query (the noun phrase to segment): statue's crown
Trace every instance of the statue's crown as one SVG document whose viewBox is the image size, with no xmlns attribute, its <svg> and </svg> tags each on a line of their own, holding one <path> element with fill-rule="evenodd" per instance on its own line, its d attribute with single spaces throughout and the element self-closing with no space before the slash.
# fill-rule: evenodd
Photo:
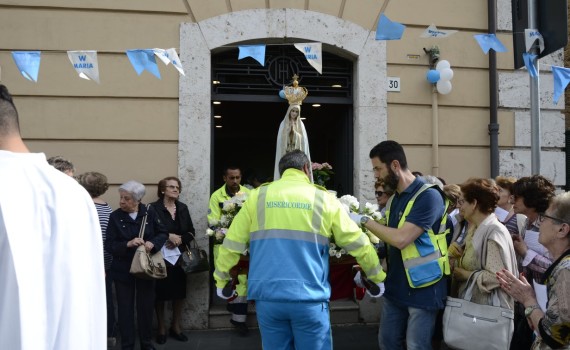
<svg viewBox="0 0 570 350">
<path fill-rule="evenodd" d="M 288 86 L 284 87 L 284 93 L 286 98 L 289 102 L 290 105 L 301 105 L 303 100 L 307 97 L 308 93 L 307 88 L 298 86 L 298 79 L 299 77 L 295 74 L 293 78 L 292 86 Z"/>
</svg>

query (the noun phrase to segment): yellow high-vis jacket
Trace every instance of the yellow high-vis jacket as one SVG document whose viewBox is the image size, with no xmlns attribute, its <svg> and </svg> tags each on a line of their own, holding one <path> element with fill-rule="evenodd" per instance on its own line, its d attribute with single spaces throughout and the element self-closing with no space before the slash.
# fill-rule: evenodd
<svg viewBox="0 0 570 350">
<path fill-rule="evenodd" d="M 249 247 L 250 256 L 248 300 L 282 301 L 325 301 L 329 299 L 331 291 L 329 280 L 329 242 L 333 237 L 336 244 L 347 250 L 350 255 L 354 256 L 370 280 L 376 283 L 383 281 L 386 276 L 379 263 L 378 257 L 367 236 L 356 223 L 352 221 L 339 201 L 322 187 L 312 184 L 302 171 L 295 169 L 287 169 L 280 180 L 264 185 L 250 193 L 248 199 L 234 220 L 219 250 L 215 265 L 214 277 L 218 288 L 223 288 L 229 279 L 229 270 L 238 262 L 240 254 Z"/>
</svg>

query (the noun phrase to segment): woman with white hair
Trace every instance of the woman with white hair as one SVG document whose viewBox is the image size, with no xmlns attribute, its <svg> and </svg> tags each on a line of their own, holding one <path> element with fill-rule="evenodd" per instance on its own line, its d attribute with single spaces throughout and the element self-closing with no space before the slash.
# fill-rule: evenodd
<svg viewBox="0 0 570 350">
<path fill-rule="evenodd" d="M 155 280 L 138 279 L 129 273 L 131 264 L 137 248 L 143 244 L 149 254 L 153 254 L 161 250 L 168 236 L 166 228 L 160 221 L 155 211 L 140 202 L 145 194 L 145 185 L 135 181 L 128 181 L 119 187 L 120 200 L 119 204 L 120 208 L 111 213 L 107 230 L 107 236 L 105 244 L 106 250 L 114 256 L 110 271 L 112 277 L 114 281 L 117 297 L 118 313 L 122 350 L 129 350 L 134 349 L 135 339 L 134 323 L 135 305 L 136 300 L 137 322 L 141 349 L 146 350 L 155 349 L 152 343 L 152 323 L 155 295 Z M 139 237 L 141 226 L 145 219 L 146 223 L 143 238 Z"/>
</svg>

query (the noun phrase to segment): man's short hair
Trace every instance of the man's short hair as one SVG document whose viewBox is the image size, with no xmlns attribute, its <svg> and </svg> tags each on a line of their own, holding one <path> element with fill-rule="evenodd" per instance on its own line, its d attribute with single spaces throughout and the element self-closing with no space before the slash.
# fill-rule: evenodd
<svg viewBox="0 0 570 350">
<path fill-rule="evenodd" d="M 303 151 L 299 150 L 294 150 L 287 153 L 280 159 L 278 166 L 280 175 L 282 176 L 285 170 L 292 168 L 299 170 L 302 170 L 305 164 L 310 164 L 309 160 L 307 156 Z"/>
<path fill-rule="evenodd" d="M 0 84 L 0 136 L 4 136 L 15 133 L 20 134 L 18 115 L 17 110 L 15 106 L 11 95 L 5 85 Z"/>
<path fill-rule="evenodd" d="M 224 165 L 223 172 L 223 176 L 226 176 L 228 172 L 228 170 L 239 170 L 241 174 L 241 168 L 237 165 L 233 164 L 229 164 L 225 166 Z"/>
<path fill-rule="evenodd" d="M 369 155 L 370 159 L 377 157 L 381 162 L 389 166 L 393 162 L 391 161 L 397 160 L 399 163 L 401 168 L 405 170 L 407 169 L 407 162 L 405 153 L 403 148 L 398 142 L 391 140 L 387 140 L 378 144 L 372 148 Z"/>
</svg>

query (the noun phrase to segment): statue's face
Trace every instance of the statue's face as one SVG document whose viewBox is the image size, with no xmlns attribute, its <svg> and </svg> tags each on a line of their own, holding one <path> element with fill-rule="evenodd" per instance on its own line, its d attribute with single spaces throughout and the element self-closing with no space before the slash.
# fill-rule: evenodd
<svg viewBox="0 0 570 350">
<path fill-rule="evenodd" d="M 289 116 L 291 120 L 295 121 L 299 115 L 299 109 L 295 107 L 290 110 L 290 114 Z"/>
</svg>

